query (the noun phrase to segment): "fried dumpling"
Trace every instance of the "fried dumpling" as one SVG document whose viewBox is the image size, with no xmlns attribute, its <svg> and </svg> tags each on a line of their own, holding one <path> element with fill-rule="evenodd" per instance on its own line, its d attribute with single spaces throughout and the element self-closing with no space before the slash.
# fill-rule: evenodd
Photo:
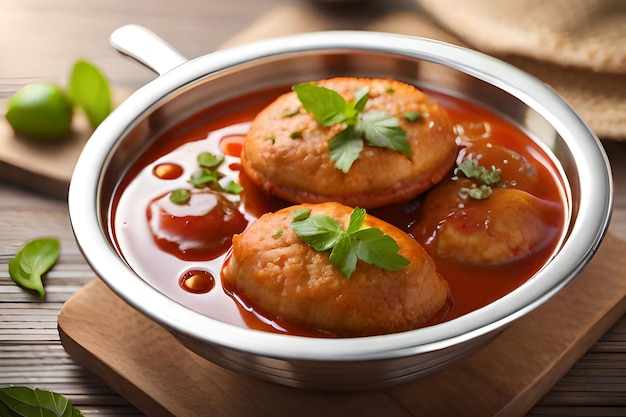
<svg viewBox="0 0 626 417">
<path fill-rule="evenodd" d="M 291 324 L 337 336 L 361 336 L 399 332 L 413 329 L 438 321 L 447 309 L 451 299 L 447 282 L 436 272 L 434 263 L 422 246 L 404 232 L 385 222 L 369 215 L 365 216 L 363 228 L 375 227 L 394 239 L 400 248 L 398 253 L 409 261 L 408 266 L 395 270 L 388 270 L 360 261 L 348 280 L 329 260 L 329 253 L 317 251 L 299 238 L 291 225 L 295 213 L 302 208 L 310 210 L 311 215 L 323 214 L 336 220 L 345 229 L 353 209 L 335 202 L 294 206 L 261 216 L 244 232 L 233 237 L 233 251 L 222 272 L 226 286 L 269 318 L 278 319 Z"/>
<path fill-rule="evenodd" d="M 252 123 L 244 143 L 242 153 L 242 166 L 248 176 L 258 185 L 273 195 L 297 203 L 316 203 L 334 201 L 355 207 L 373 208 L 407 200 L 416 196 L 438 183 L 449 171 L 453 165 L 457 151 L 454 129 L 444 110 L 416 87 L 396 80 L 342 77 L 319 81 L 314 84 L 335 91 L 348 101 L 355 100 L 356 93 L 367 88 L 368 98 L 362 114 L 381 115 L 397 121 L 398 126 L 406 132 L 407 153 L 382 146 L 373 146 L 366 141 L 357 158 L 346 172 L 337 168 L 337 161 L 330 156 L 329 147 L 331 140 L 346 129 L 345 122 L 323 126 L 305 109 L 294 91 L 282 95 L 258 114 Z"/>
</svg>

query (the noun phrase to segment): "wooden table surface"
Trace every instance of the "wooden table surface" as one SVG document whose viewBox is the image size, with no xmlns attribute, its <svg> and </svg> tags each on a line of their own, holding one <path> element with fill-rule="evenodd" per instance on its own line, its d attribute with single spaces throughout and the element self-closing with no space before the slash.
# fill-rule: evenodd
<svg viewBox="0 0 626 417">
<path fill-rule="evenodd" d="M 142 414 L 96 377 L 74 363 L 60 344 L 56 321 L 59 310 L 67 299 L 95 276 L 76 247 L 70 226 L 66 201 L 0 181 L 0 386 L 23 385 L 51 390 L 67 396 L 86 415 L 113 416 Z M 187 57 L 196 57 L 210 52 L 254 22 L 264 12 L 290 2 L 286 0 L 38 0 L 0 0 L 0 98 L 9 96 L 24 84 L 47 79 L 65 84 L 73 60 L 84 57 L 100 66 L 116 87 L 135 89 L 155 78 L 149 70 L 121 56 L 109 46 L 108 37 L 114 29 L 128 23 L 136 23 L 148 27 L 166 39 Z M 594 345 L 531 411 L 528 415 L 626 416 L 626 316 Z M 46 279 L 47 298 L 42 301 L 13 284 L 7 270 L 8 261 L 26 241 L 41 236 L 56 236 L 62 241 L 62 257 Z M 626 142 L 603 140 L 613 167 L 615 186 L 615 206 L 612 229 L 619 238 L 626 239 Z M 361 12 L 350 11 L 356 20 L 379 13 L 383 7 L 418 10 L 411 0 L 396 0 L 363 7 Z"/>
</svg>

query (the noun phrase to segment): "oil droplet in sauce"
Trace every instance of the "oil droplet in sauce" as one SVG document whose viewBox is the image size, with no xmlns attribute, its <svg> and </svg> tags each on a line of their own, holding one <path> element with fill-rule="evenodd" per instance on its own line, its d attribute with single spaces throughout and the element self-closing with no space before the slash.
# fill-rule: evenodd
<svg viewBox="0 0 626 417">
<path fill-rule="evenodd" d="M 245 137 L 244 135 L 229 135 L 221 138 L 220 143 L 220 148 L 223 153 L 230 156 L 236 157 L 240 157 Z"/>
<path fill-rule="evenodd" d="M 153 170 L 154 175 L 160 179 L 167 180 L 171 180 L 179 178 L 183 173 L 183 168 L 179 165 L 175 163 L 162 163 L 155 166 Z"/>
<path fill-rule="evenodd" d="M 204 270 L 192 269 L 183 273 L 179 280 L 179 284 L 182 289 L 191 293 L 200 294 L 207 293 L 215 287 L 215 277 L 209 272 Z"/>
</svg>

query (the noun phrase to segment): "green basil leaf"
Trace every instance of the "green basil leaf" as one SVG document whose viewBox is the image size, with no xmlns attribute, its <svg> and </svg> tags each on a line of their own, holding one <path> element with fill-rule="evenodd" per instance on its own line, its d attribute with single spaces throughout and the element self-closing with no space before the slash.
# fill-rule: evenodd
<svg viewBox="0 0 626 417">
<path fill-rule="evenodd" d="M 369 89 L 368 87 L 364 87 L 355 91 L 355 96 L 353 108 L 358 112 L 360 113 L 364 112 L 365 106 L 369 98 Z"/>
<path fill-rule="evenodd" d="M 490 170 L 485 167 L 479 165 L 478 161 L 474 159 L 465 159 L 455 170 L 455 175 L 460 172 L 464 174 L 467 178 L 474 179 L 483 184 L 489 186 L 497 184 L 501 179 L 501 169 L 492 166 Z"/>
<path fill-rule="evenodd" d="M 357 260 L 357 255 L 353 248 L 349 235 L 345 233 L 342 233 L 337 240 L 332 249 L 329 259 L 331 263 L 341 272 L 346 279 L 350 279 L 352 273 L 356 270 Z"/>
<path fill-rule="evenodd" d="M 399 247 L 396 241 L 391 236 L 384 234 L 379 228 L 366 228 L 351 234 L 352 242 L 357 257 L 361 260 L 387 270 L 396 270 L 401 269 L 409 265 L 409 261 L 398 253 Z"/>
<path fill-rule="evenodd" d="M 408 142 L 408 136 L 406 131 L 400 127 L 397 118 L 389 115 L 383 112 L 370 112 L 361 114 L 359 126 L 363 131 L 366 139 L 370 145 L 374 146 L 383 147 L 404 153 L 409 156 L 413 153 Z"/>
<path fill-rule="evenodd" d="M 188 203 L 190 201 L 191 195 L 190 191 L 186 189 L 178 189 L 171 192 L 169 198 L 172 203 L 179 205 L 184 205 Z"/>
<path fill-rule="evenodd" d="M 206 169 L 201 169 L 191 175 L 189 182 L 195 187 L 201 187 L 207 184 L 218 180 L 218 175 L 217 171 Z"/>
<path fill-rule="evenodd" d="M 369 228 L 361 229 L 366 213 L 364 209 L 355 208 L 351 214 L 347 230 L 343 231 L 337 221 L 330 217 L 322 214 L 318 214 L 299 221 L 294 221 L 290 224 L 299 238 L 318 251 L 331 251 L 329 261 L 340 270 L 346 279 L 350 278 L 355 269 L 358 260 L 368 263 L 387 270 L 397 270 L 409 266 L 409 261 L 399 254 L 399 244 L 390 236 L 384 234 L 379 228 Z"/>
<path fill-rule="evenodd" d="M 73 69 L 70 76 L 68 91 L 70 97 L 74 104 L 81 108 L 87 117 L 92 127 L 95 128 L 109 115 L 113 108 L 112 94 L 110 89 L 109 82 L 103 73 L 93 64 L 85 60 L 78 60 L 74 65 Z"/>
<path fill-rule="evenodd" d="M 351 214 L 348 227 L 346 233 L 350 234 L 360 230 L 363 224 L 366 214 L 366 209 L 356 207 Z"/>
<path fill-rule="evenodd" d="M 301 221 L 306 219 L 310 217 L 311 213 L 311 210 L 307 208 L 298 208 L 292 218 L 293 221 Z"/>
<path fill-rule="evenodd" d="M 23 417 L 15 413 L 8 408 L 8 407 L 3 404 L 1 398 L 0 401 L 0 416 L 7 417 Z"/>
<path fill-rule="evenodd" d="M 35 416 L 40 417 L 83 417 L 82 412 L 75 408 L 69 400 L 62 395 L 49 391 L 38 389 L 33 389 L 26 387 L 7 387 L 0 389 L 0 410 L 2 417 L 10 417 L 14 416 L 25 417 Z"/>
<path fill-rule="evenodd" d="M 411 112 L 407 112 L 403 113 L 403 117 L 407 120 L 411 122 L 413 122 L 420 119 L 422 117 L 420 112 L 416 111 L 409 111 Z"/>
<path fill-rule="evenodd" d="M 365 87 L 355 91 L 353 100 L 348 102 L 338 93 L 330 89 L 318 86 L 312 83 L 303 83 L 292 87 L 306 111 L 312 114 L 315 119 L 323 126 L 330 126 L 343 122 L 347 127 L 329 141 L 329 153 L 335 167 L 345 173 L 349 171 L 350 167 L 363 150 L 362 135 L 370 146 L 383 147 L 404 153 L 411 157 L 412 150 L 408 142 L 408 134 L 399 124 L 398 119 L 383 112 L 373 112 L 365 113 L 365 107 L 369 97 L 369 89 Z M 418 113 L 408 115 L 405 117 L 418 117 Z"/>
<path fill-rule="evenodd" d="M 209 168 L 215 168 L 222 164 L 225 158 L 224 155 L 216 155 L 210 152 L 202 152 L 197 155 L 197 162 L 200 167 Z"/>
<path fill-rule="evenodd" d="M 233 181 L 230 181 L 223 189 L 225 192 L 237 195 L 241 193 L 242 192 L 244 188 L 239 184 Z"/>
<path fill-rule="evenodd" d="M 301 240 L 308 244 L 317 251 L 325 251 L 332 248 L 343 233 L 342 229 L 335 219 L 324 215 L 313 215 L 302 221 L 291 222 L 291 226 Z"/>
<path fill-rule="evenodd" d="M 324 126 L 331 126 L 335 124 L 344 122 L 345 118 L 344 113 L 347 106 L 347 102 L 340 94 L 333 90 L 323 87 L 318 86 L 312 83 L 302 83 L 292 87 L 306 111 L 312 114 L 317 121 Z"/>
<path fill-rule="evenodd" d="M 364 146 L 363 141 L 352 126 L 349 126 L 328 141 L 330 159 L 334 162 L 334 167 L 345 173 L 347 173 L 354 162 L 359 156 Z"/>
<path fill-rule="evenodd" d="M 469 197 L 476 200 L 483 200 L 488 198 L 493 194 L 493 189 L 489 186 L 483 184 L 478 187 L 461 187 L 458 194 L 461 198 L 465 200 Z"/>
<path fill-rule="evenodd" d="M 46 295 L 42 281 L 42 277 L 57 261 L 60 255 L 60 244 L 57 238 L 40 238 L 28 242 L 23 246 L 9 262 L 8 268 L 11 278 L 19 285 L 25 288 L 37 291 L 41 299 Z"/>
</svg>

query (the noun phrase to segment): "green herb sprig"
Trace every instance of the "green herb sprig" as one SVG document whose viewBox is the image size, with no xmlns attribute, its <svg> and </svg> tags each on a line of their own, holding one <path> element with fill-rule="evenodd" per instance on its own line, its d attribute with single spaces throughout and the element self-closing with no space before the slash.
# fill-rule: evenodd
<svg viewBox="0 0 626 417">
<path fill-rule="evenodd" d="M 195 188 L 208 188 L 215 191 L 238 195 L 243 191 L 243 187 L 239 184 L 233 181 L 223 184 L 221 180 L 226 176 L 217 169 L 225 162 L 225 155 L 217 155 L 210 152 L 202 152 L 195 156 L 199 169 L 190 176 L 189 183 Z M 169 198 L 174 204 L 183 205 L 187 204 L 191 198 L 191 193 L 188 189 L 182 188 L 174 190 L 170 193 Z"/>
<path fill-rule="evenodd" d="M 191 192 L 187 189 L 182 188 L 184 189 L 179 189 L 175 190 L 170 193 L 169 198 L 171 202 L 177 205 L 183 205 L 187 204 L 190 200 L 191 196 Z"/>
<path fill-rule="evenodd" d="M 226 184 L 222 184 L 220 181 L 225 175 L 218 170 L 225 160 L 224 155 L 217 155 L 210 152 L 202 152 L 196 157 L 199 168 L 200 169 L 192 174 L 189 181 L 195 188 L 202 188 L 207 187 L 215 191 L 224 192 L 237 195 L 243 191 L 243 187 L 232 180 Z"/>
<path fill-rule="evenodd" d="M 459 192 L 460 197 L 464 199 L 468 197 L 478 200 L 482 200 L 490 197 L 493 192 L 492 186 L 498 184 L 501 180 L 501 169 L 491 165 L 491 169 L 479 165 L 478 161 L 474 159 L 465 159 L 454 171 L 455 175 L 461 173 L 467 178 L 475 180 L 479 184 L 474 187 L 463 187 Z"/>
<path fill-rule="evenodd" d="M 59 258 L 60 254 L 60 244 L 58 239 L 54 238 L 39 238 L 27 242 L 16 254 L 9 262 L 8 266 L 9 274 L 13 281 L 24 288 L 36 291 L 41 299 L 45 297 L 45 292 L 41 277 L 54 266 Z"/>
<path fill-rule="evenodd" d="M 366 213 L 363 208 L 355 208 L 351 214 L 347 229 L 343 230 L 336 220 L 326 215 L 320 214 L 310 215 L 310 210 L 296 212 L 291 225 L 297 236 L 315 250 L 321 252 L 330 251 L 329 261 L 343 274 L 346 279 L 350 279 L 351 275 L 355 271 L 358 260 L 374 265 L 386 270 L 399 270 L 409 265 L 409 261 L 398 253 L 400 247 L 393 238 L 385 234 L 378 228 L 362 228 Z"/>
<path fill-rule="evenodd" d="M 310 83 L 302 83 L 292 87 L 307 112 L 311 113 L 317 122 L 324 126 L 332 126 L 338 124 L 343 124 L 347 127 L 329 141 L 329 152 L 330 158 L 334 163 L 335 168 L 347 173 L 354 162 L 359 156 L 364 146 L 363 137 L 370 146 L 383 147 L 404 153 L 410 157 L 412 153 L 408 140 L 408 133 L 400 127 L 398 119 L 383 112 L 376 111 L 364 112 L 365 106 L 369 98 L 369 88 L 363 88 L 356 91 L 354 100 L 348 101 L 336 91 Z"/>
<path fill-rule="evenodd" d="M 23 386 L 12 386 L 0 389 L 0 416 L 5 417 L 26 417 L 35 416 L 40 417 L 44 416 L 55 417 L 83 417 L 82 412 L 74 407 L 70 400 L 63 396 L 54 392 L 35 388 L 33 389 Z"/>
</svg>

